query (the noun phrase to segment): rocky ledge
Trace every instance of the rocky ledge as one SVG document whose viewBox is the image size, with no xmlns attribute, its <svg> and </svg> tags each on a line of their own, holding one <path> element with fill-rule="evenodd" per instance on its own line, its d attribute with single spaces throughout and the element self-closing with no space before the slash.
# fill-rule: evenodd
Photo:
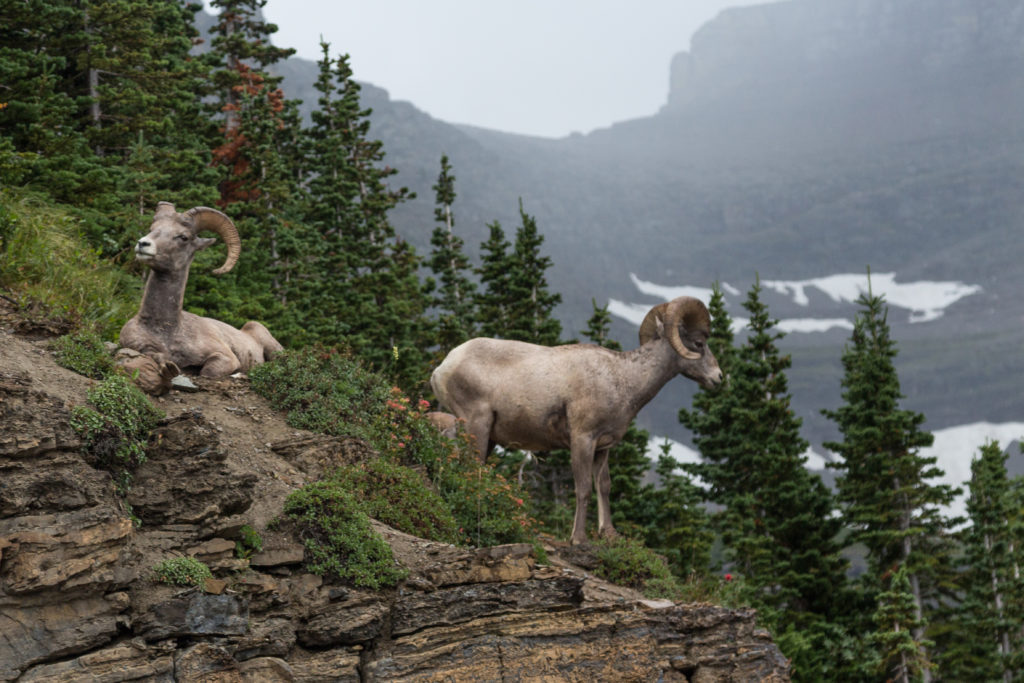
<svg viewBox="0 0 1024 683">
<path fill-rule="evenodd" d="M 89 381 L 54 366 L 44 376 L 24 364 L 5 368 L 0 358 L 0 681 L 457 681 L 461 680 L 788 681 L 788 664 L 765 631 L 756 627 L 754 610 L 647 601 L 631 591 L 603 583 L 576 566 L 537 566 L 528 545 L 465 549 L 415 538 L 378 524 L 398 560 L 410 570 L 409 578 L 393 591 L 371 592 L 330 584 L 304 570 L 302 545 L 283 532 L 265 532 L 263 551 L 240 560 L 234 546 L 245 523 L 263 531 L 288 492 L 335 462 L 351 461 L 366 446 L 357 441 L 294 433 L 238 380 L 204 387 L 206 391 L 168 400 L 161 406 L 171 415 L 158 427 L 126 501 L 116 496 L 111 478 L 81 454 L 77 436 L 69 427 L 69 408 Z M 185 554 L 205 561 L 215 573 L 203 590 L 178 588 L 155 582 L 152 566 L 160 560 Z M 33 362 L 50 363 L 36 348 Z M 63 389 L 47 391 L 53 380 Z"/>
</svg>

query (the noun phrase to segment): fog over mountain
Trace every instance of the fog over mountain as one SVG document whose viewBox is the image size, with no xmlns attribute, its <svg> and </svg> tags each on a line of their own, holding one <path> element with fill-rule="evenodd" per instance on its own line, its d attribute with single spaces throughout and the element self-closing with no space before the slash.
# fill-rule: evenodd
<svg viewBox="0 0 1024 683">
<path fill-rule="evenodd" d="M 816 450 L 836 432 L 818 411 L 840 405 L 841 356 L 869 265 L 873 288 L 888 299 L 906 408 L 923 412 L 932 431 L 987 424 L 1004 438 L 1024 416 L 1019 387 L 1024 371 L 1024 239 L 1024 5 L 1017 0 L 795 0 L 725 11 L 694 34 L 690 50 L 673 58 L 669 98 L 659 112 L 586 135 L 547 140 L 443 123 L 367 84 L 362 103 L 373 108 L 372 135 L 384 141 L 388 163 L 400 170 L 396 181 L 419 194 L 393 213 L 397 230 L 425 253 L 429 250 L 435 182 L 442 152 L 450 157 L 456 177 L 455 227 L 475 256 L 490 221 L 498 219 L 510 234 L 518 224 L 518 198 L 537 220 L 554 263 L 548 281 L 565 299 L 558 311 L 568 338 L 585 327 L 593 298 L 615 312 L 614 335 L 628 348 L 635 345 L 637 315 L 678 291 L 707 292 L 716 280 L 724 285 L 730 315 L 743 318 L 742 302 L 753 281 L 760 276 L 765 301 L 788 335 L 779 345 L 794 358 L 789 386 L 807 438 Z M 674 379 L 639 418 L 651 432 L 688 444 L 689 436 L 675 418 L 680 406 L 689 406 L 693 387 Z M 288 95 L 312 102 L 313 63 L 292 59 L 283 68 Z M 958 463 L 968 463 L 980 442 L 962 445 Z"/>
</svg>

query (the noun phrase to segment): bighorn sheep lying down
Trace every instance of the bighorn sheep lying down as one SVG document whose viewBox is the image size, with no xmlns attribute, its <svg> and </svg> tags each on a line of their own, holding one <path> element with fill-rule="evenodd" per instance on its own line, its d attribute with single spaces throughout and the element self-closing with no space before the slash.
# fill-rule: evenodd
<svg viewBox="0 0 1024 683">
<path fill-rule="evenodd" d="M 204 207 L 197 207 L 179 214 L 169 202 L 159 202 L 148 234 L 137 242 L 135 248 L 136 259 L 152 269 L 146 283 L 139 312 L 124 325 L 120 333 L 120 344 L 162 361 L 171 361 L 181 368 L 199 366 L 203 377 L 222 377 L 263 362 L 283 348 L 261 323 L 249 321 L 239 330 L 223 322 L 183 311 L 182 306 L 190 265 L 196 253 L 216 242 L 215 238 L 196 237 L 204 230 L 216 233 L 224 240 L 228 253 L 224 263 L 214 274 L 226 273 L 236 264 L 240 253 L 240 238 L 232 221 L 220 211 Z"/>
<path fill-rule="evenodd" d="M 482 338 L 473 339 L 452 350 L 431 376 L 431 388 L 444 406 L 466 422 L 466 430 L 475 438 L 479 455 L 484 460 L 495 444 L 534 452 L 569 447 L 575 485 L 576 507 L 571 543 L 586 542 L 586 513 L 593 482 L 597 486 L 599 534 L 615 535 L 609 508 L 610 479 L 608 465 L 608 449 L 620 441 L 635 416 L 674 375 L 682 374 L 709 388 L 721 381 L 722 374 L 707 342 L 710 332 L 710 316 L 704 304 L 695 298 L 681 297 L 651 309 L 641 326 L 641 347 L 624 353 L 586 344 L 545 347 L 517 341 Z"/>
</svg>

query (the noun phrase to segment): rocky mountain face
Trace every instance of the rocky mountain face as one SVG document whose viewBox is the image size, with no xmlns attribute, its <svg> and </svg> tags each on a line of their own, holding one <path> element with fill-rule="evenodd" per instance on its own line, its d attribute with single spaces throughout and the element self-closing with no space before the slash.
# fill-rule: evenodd
<svg viewBox="0 0 1024 683">
<path fill-rule="evenodd" d="M 472 250 L 486 238 L 486 223 L 498 219 L 509 232 L 518 224 L 517 199 L 536 217 L 554 264 L 547 279 L 565 301 L 558 311 L 568 338 L 584 328 L 594 298 L 599 305 L 615 299 L 653 306 L 661 298 L 636 292 L 630 274 L 659 285 L 708 287 L 716 280 L 736 289 L 725 297 L 732 316 L 745 316 L 740 304 L 754 280 L 801 280 L 843 273 L 895 273 L 898 282 L 961 282 L 980 287 L 979 292 L 949 307 L 941 318 L 916 324 L 897 314 L 890 316 L 907 407 L 925 413 L 930 430 L 973 422 L 1019 420 L 1016 378 L 1024 372 L 1024 304 L 1019 264 L 1024 260 L 1024 42 L 1024 6 L 1015 0 L 794 0 L 726 10 L 696 33 L 690 50 L 672 60 L 668 100 L 660 112 L 588 134 L 549 140 L 444 124 L 370 86 L 363 101 L 373 108 L 373 134 L 383 140 L 398 181 L 420 195 L 394 212 L 398 230 L 423 251 L 429 250 L 433 195 L 440 154 L 450 155 L 456 177 L 456 228 Z M 795 360 L 789 379 L 795 406 L 813 446 L 837 435 L 818 410 L 839 406 L 840 357 L 849 331 L 791 334 L 780 344 Z M 639 417 L 645 428 L 686 442 L 689 437 L 675 419 L 679 406 L 689 405 L 693 387 L 675 381 Z M 763 298 L 775 318 L 853 318 L 856 310 L 816 293 L 803 303 L 767 290 Z M 635 342 L 636 326 L 617 319 L 612 334 L 629 349 Z"/>
<path fill-rule="evenodd" d="M 238 379 L 197 381 L 200 392 L 157 399 L 167 416 L 151 436 L 145 463 L 137 470 L 127 499 L 117 497 L 111 477 L 81 452 L 78 436 L 69 426 L 69 408 L 84 403 L 89 380 L 54 365 L 44 342 L 30 342 L 0 330 L 0 623 L 0 681 L 404 681 L 455 680 L 780 681 L 788 680 L 788 664 L 750 610 L 646 601 L 633 591 L 606 584 L 565 559 L 568 549 L 551 545 L 552 565 L 537 565 L 529 545 L 468 549 L 426 541 L 377 525 L 411 575 L 396 589 L 378 593 L 333 584 L 303 570 L 303 545 L 285 530 L 267 531 L 288 493 L 335 464 L 350 463 L 368 454 L 363 442 L 293 431 Z M 152 569 L 158 561 L 188 555 L 209 564 L 215 576 L 201 590 L 158 583 Z M 245 524 L 263 534 L 263 550 L 240 558 L 234 548 Z"/>
<path fill-rule="evenodd" d="M 895 273 L 898 282 L 958 282 L 980 287 L 980 292 L 949 307 L 941 319 L 915 324 L 896 314 L 890 317 L 907 408 L 925 413 L 931 430 L 972 423 L 1020 420 L 1017 379 L 1024 371 L 1024 298 L 1020 265 L 1024 257 L 1024 42 L 1024 7 L 1016 0 L 792 0 L 726 10 L 692 36 L 691 48 L 666 65 L 669 91 L 662 111 L 585 135 L 550 140 L 444 123 L 366 83 L 361 103 L 372 109 L 372 136 L 385 142 L 386 163 L 400 171 L 393 181 L 418 193 L 391 214 L 399 234 L 428 254 L 439 158 L 448 154 L 456 177 L 455 227 L 474 258 L 495 219 L 511 234 L 518 224 L 518 200 L 536 218 L 553 262 L 547 281 L 564 299 L 557 312 L 567 337 L 579 336 L 593 308 L 613 299 L 652 306 L 663 298 L 636 291 L 631 276 L 667 287 L 730 285 L 726 306 L 734 317 L 745 316 L 740 303 L 755 280 L 802 280 L 844 273 Z M 812 447 L 838 436 L 819 410 L 840 405 L 841 354 L 849 332 L 832 331 L 789 335 L 779 345 L 794 357 L 789 386 Z M 676 421 L 677 409 L 691 404 L 692 384 L 675 380 L 637 418 L 651 432 L 688 443 L 691 437 Z M 856 309 L 817 293 L 803 303 L 768 290 L 762 295 L 774 318 L 853 318 Z M 302 99 L 307 115 L 316 102 L 314 62 L 292 59 L 279 66 L 288 96 Z M 635 343 L 636 325 L 617 317 L 611 334 L 629 349 Z"/>
</svg>

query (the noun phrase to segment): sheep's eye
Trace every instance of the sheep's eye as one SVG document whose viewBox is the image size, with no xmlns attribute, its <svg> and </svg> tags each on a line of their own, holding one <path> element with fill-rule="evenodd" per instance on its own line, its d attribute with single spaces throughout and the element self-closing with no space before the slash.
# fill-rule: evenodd
<svg viewBox="0 0 1024 683">
<path fill-rule="evenodd" d="M 190 238 L 189 235 L 185 234 L 177 234 L 175 238 L 179 240 L 187 242 Z"/>
</svg>

